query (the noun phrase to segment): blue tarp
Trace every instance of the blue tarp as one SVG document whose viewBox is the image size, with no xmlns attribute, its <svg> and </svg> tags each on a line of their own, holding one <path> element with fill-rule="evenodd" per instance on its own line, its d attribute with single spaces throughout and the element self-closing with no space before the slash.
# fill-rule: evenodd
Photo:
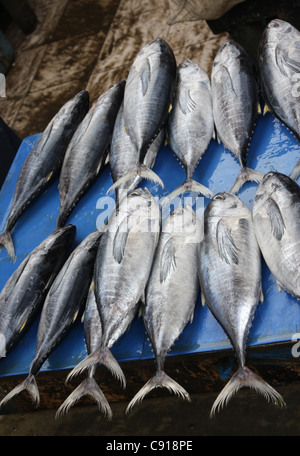
<svg viewBox="0 0 300 456">
<path fill-rule="evenodd" d="M 248 344 L 252 346 L 287 341 L 291 341 L 293 335 L 299 331 L 300 315 L 300 304 L 283 290 L 279 293 L 275 280 L 263 261 L 263 284 L 264 302 L 258 306 L 249 337 Z M 20 218 L 12 232 L 17 258 L 16 263 L 11 263 L 4 248 L 0 253 L 0 290 L 4 286 L 7 280 L 24 258 L 55 229 L 59 206 L 58 179 Z M 300 143 L 271 113 L 259 118 L 250 146 L 248 157 L 248 166 L 262 172 L 277 171 L 289 175 L 300 156 Z M 196 353 L 227 349 L 231 346 L 225 334 L 208 309 L 202 305 L 199 297 L 196 307 L 193 322 L 188 324 L 169 355 Z M 229 151 L 213 139 L 208 149 L 197 167 L 194 178 L 210 188 L 214 194 L 220 191 L 229 191 L 240 169 L 237 161 Z M 77 226 L 76 245 L 95 229 L 97 218 L 103 214 L 103 199 L 99 205 L 99 198 L 104 197 L 112 182 L 109 166 L 107 166 L 85 196 L 81 199 L 67 221 Z M 41 370 L 48 371 L 72 368 L 87 355 L 82 323 L 78 322 L 66 338 L 50 355 Z M 112 349 L 114 356 L 120 361 L 136 360 L 152 358 L 153 354 L 142 320 L 136 317 L 127 333 L 122 336 Z M 147 186 L 154 196 L 161 197 L 168 194 L 185 180 L 185 172 L 168 145 L 164 145 L 159 152 L 154 170 L 162 179 L 165 185 L 164 189 L 148 182 L 142 182 L 142 187 Z M 0 359 L 0 376 L 28 373 L 29 367 L 34 355 L 39 316 L 33 324 L 17 347 L 5 358 Z M 0 232 L 4 229 L 19 171 L 27 156 L 40 135 L 34 135 L 23 140 L 0 193 Z M 252 209 L 257 183 L 247 183 L 237 196 Z M 209 200 L 205 200 L 204 205 L 208 204 Z"/>
</svg>

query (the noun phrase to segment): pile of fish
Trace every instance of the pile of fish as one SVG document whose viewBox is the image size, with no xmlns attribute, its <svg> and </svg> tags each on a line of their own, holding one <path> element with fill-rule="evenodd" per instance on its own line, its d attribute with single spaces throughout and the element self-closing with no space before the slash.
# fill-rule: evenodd
<svg viewBox="0 0 300 456">
<path fill-rule="evenodd" d="M 238 43 L 226 39 L 216 54 L 210 78 L 196 62 L 186 60 L 177 65 L 172 49 L 160 37 L 144 46 L 134 60 L 126 81 L 119 81 L 104 93 L 89 108 L 89 94 L 84 90 L 65 104 L 51 121 L 26 159 L 18 178 L 9 215 L 0 239 L 12 261 L 16 258 L 11 231 L 27 207 L 59 176 L 60 209 L 55 230 L 27 256 L 7 282 L 0 295 L 0 355 L 5 356 L 17 345 L 36 313 L 40 312 L 35 354 L 26 379 L 3 398 L 0 407 L 25 388 L 35 404 L 40 404 L 36 376 L 45 361 L 82 315 L 88 356 L 78 363 L 67 377 L 67 381 L 87 369 L 87 376 L 58 409 L 57 418 L 65 413 L 84 395 L 90 395 L 107 418 L 111 419 L 112 411 L 94 376 L 97 363 L 103 363 L 125 388 L 126 378 L 111 349 L 129 327 L 134 318 L 140 313 L 155 355 L 156 373 L 136 394 L 127 407 L 127 413 L 154 388 L 163 387 L 189 401 L 189 393 L 165 373 L 164 363 L 167 355 L 188 323 L 192 321 L 198 295 L 224 330 L 236 354 L 238 369 L 212 405 L 211 415 L 222 408 L 241 387 L 250 387 L 278 405 L 284 405 L 284 400 L 276 390 L 245 365 L 247 340 L 258 303 L 263 301 L 261 262 L 262 255 L 280 288 L 300 299 L 300 188 L 294 180 L 300 172 L 298 163 L 290 177 L 278 172 L 261 173 L 246 166 L 248 149 L 260 110 L 261 93 L 267 108 L 299 138 L 300 109 L 297 85 L 300 64 L 299 31 L 283 20 L 273 20 L 267 26 L 261 41 L 258 75 L 248 56 Z M 139 187 L 143 179 L 150 180 L 163 187 L 163 181 L 152 169 L 165 139 L 185 170 L 186 180 L 164 198 L 164 204 L 188 191 L 199 193 L 210 199 L 201 221 L 192 207 L 183 204 L 162 220 L 161 209 L 151 191 Z M 109 191 L 115 191 L 116 205 L 106 222 L 75 246 L 76 226 L 65 223 L 79 200 L 100 174 L 109 162 L 113 184 Z M 241 170 L 230 190 L 214 194 L 210 189 L 192 178 L 214 135 L 238 161 Z M 258 186 L 252 211 L 235 195 L 247 180 L 258 182 Z"/>
</svg>

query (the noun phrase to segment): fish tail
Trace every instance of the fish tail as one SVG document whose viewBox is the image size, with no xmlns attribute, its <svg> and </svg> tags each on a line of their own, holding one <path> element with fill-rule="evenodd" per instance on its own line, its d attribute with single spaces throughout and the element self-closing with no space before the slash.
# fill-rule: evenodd
<svg viewBox="0 0 300 456">
<path fill-rule="evenodd" d="M 300 174 L 300 159 L 296 164 L 292 171 L 290 175 L 290 178 L 296 181 Z"/>
<path fill-rule="evenodd" d="M 152 390 L 156 388 L 162 387 L 167 388 L 170 392 L 175 394 L 184 399 L 190 401 L 190 397 L 186 390 L 174 380 L 170 377 L 163 371 L 159 371 L 143 386 L 133 398 L 128 405 L 126 409 L 126 414 L 128 414 L 135 405 L 141 402 L 148 393 Z"/>
<path fill-rule="evenodd" d="M 58 409 L 56 413 L 55 418 L 59 418 L 65 414 L 68 413 L 69 409 L 83 397 L 87 395 L 88 396 L 92 397 L 98 406 L 99 410 L 101 410 L 106 418 L 111 421 L 112 417 L 112 411 L 108 402 L 106 398 L 98 385 L 93 377 L 88 377 L 80 383 L 80 385 L 72 392 Z"/>
<path fill-rule="evenodd" d="M 11 235 L 9 231 L 5 230 L 4 232 L 0 234 L 0 245 L 3 245 L 5 248 L 12 262 L 15 262 L 16 259 L 14 246 L 13 241 Z"/>
<path fill-rule="evenodd" d="M 22 382 L 18 385 L 4 397 L 0 403 L 0 408 L 11 399 L 22 391 L 27 390 L 32 400 L 36 407 L 38 407 L 40 400 L 39 392 L 36 381 L 35 376 L 31 374 L 29 374 L 23 382 Z"/>
<path fill-rule="evenodd" d="M 58 216 L 56 224 L 56 228 L 60 228 L 63 227 L 67 219 L 67 215 L 66 215 L 65 211 L 60 211 L 59 215 Z"/>
<path fill-rule="evenodd" d="M 243 387 L 248 387 L 253 389 L 264 396 L 268 402 L 272 402 L 276 405 L 284 407 L 285 403 L 281 395 L 272 387 L 260 377 L 252 372 L 250 369 L 245 366 L 239 368 L 237 372 L 233 376 L 220 393 L 215 401 L 213 405 L 210 413 L 210 417 L 214 416 L 216 411 L 220 411 L 229 401 L 234 394 L 236 394 L 239 389 Z"/>
<path fill-rule="evenodd" d="M 79 374 L 85 370 L 100 362 L 108 368 L 111 372 L 120 382 L 124 389 L 126 386 L 126 380 L 123 372 L 119 364 L 112 354 L 110 350 L 106 347 L 102 348 L 99 348 L 89 355 L 78 364 L 67 376 L 66 383 L 75 376 Z"/>
<path fill-rule="evenodd" d="M 230 192 L 234 194 L 238 193 L 242 186 L 248 181 L 252 181 L 257 183 L 261 182 L 262 178 L 263 178 L 264 174 L 259 171 L 246 167 L 242 167 L 242 168 L 230 190 Z"/>
<path fill-rule="evenodd" d="M 194 180 L 190 179 L 191 180 L 187 180 L 168 195 L 163 199 L 162 205 L 164 205 L 168 202 L 172 200 L 174 198 L 180 195 L 181 195 L 187 191 L 194 192 L 201 194 L 205 197 L 207 198 L 211 198 L 213 197 L 213 193 L 205 186 Z"/>
<path fill-rule="evenodd" d="M 163 189 L 164 185 L 162 181 L 158 175 L 152 170 L 145 165 L 143 164 L 138 164 L 137 166 L 133 168 L 129 171 L 112 185 L 107 192 L 107 194 L 112 192 L 114 190 L 125 184 L 133 179 L 138 176 L 147 180 L 149 180 L 155 183 L 155 184 L 159 184 Z"/>
</svg>

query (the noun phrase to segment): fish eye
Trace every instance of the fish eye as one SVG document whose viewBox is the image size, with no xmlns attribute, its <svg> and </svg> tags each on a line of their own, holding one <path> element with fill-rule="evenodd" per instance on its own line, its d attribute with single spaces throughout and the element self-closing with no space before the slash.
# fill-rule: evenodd
<svg viewBox="0 0 300 456">
<path fill-rule="evenodd" d="M 268 25 L 268 28 L 277 28 L 281 25 L 279 23 L 275 21 L 271 21 Z"/>
<path fill-rule="evenodd" d="M 213 199 L 214 200 L 219 199 L 224 200 L 225 198 L 226 197 L 221 194 L 218 194 L 214 196 Z"/>
</svg>

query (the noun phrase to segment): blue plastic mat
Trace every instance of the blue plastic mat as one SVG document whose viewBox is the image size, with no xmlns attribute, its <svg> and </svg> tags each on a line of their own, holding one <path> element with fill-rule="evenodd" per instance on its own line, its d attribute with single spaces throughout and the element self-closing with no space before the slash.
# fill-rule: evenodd
<svg viewBox="0 0 300 456">
<path fill-rule="evenodd" d="M 276 283 L 268 268 L 263 262 L 263 284 L 264 302 L 258 306 L 247 345 L 259 345 L 287 341 L 291 341 L 293 335 L 299 331 L 300 315 L 300 303 L 285 292 L 279 293 Z M 4 249 L 0 251 L 0 290 L 24 258 L 55 229 L 59 208 L 58 180 L 20 217 L 12 232 L 17 258 L 14 264 L 10 262 Z M 278 171 L 289 175 L 300 156 L 300 145 L 297 139 L 269 112 L 264 117 L 260 117 L 251 142 L 248 158 L 248 166 L 263 172 Z M 203 307 L 199 298 L 196 307 L 193 322 L 189 323 L 171 351 L 169 355 L 206 352 L 231 348 L 229 341 L 207 307 Z M 240 169 L 237 161 L 230 152 L 215 140 L 212 140 L 208 149 L 197 167 L 194 178 L 210 188 L 214 194 L 220 191 L 229 191 Z M 108 165 L 85 196 L 81 199 L 67 221 L 77 226 L 76 245 L 96 228 L 97 217 L 103 215 L 103 200 L 100 205 L 98 200 L 105 195 L 112 182 Z M 68 336 L 52 353 L 42 367 L 41 371 L 48 371 L 72 368 L 87 355 L 82 324 L 78 322 Z M 123 361 L 153 358 L 152 348 L 146 335 L 142 319 L 135 318 L 129 330 L 114 346 L 112 351 L 117 360 Z M 142 187 L 147 186 L 154 196 L 160 197 L 168 194 L 185 180 L 185 172 L 168 146 L 163 146 L 158 155 L 154 169 L 164 182 L 165 186 L 163 190 L 149 182 L 142 183 Z M 0 360 L 0 376 L 28 373 L 29 367 L 34 355 L 39 316 L 20 343 L 7 357 Z M 4 229 L 19 171 L 27 156 L 40 135 L 35 135 L 25 139 L 22 143 L 0 193 L 0 232 Z M 253 203 L 257 184 L 247 183 L 238 194 L 241 199 L 251 210 Z M 206 206 L 210 200 L 204 200 Z"/>
</svg>

